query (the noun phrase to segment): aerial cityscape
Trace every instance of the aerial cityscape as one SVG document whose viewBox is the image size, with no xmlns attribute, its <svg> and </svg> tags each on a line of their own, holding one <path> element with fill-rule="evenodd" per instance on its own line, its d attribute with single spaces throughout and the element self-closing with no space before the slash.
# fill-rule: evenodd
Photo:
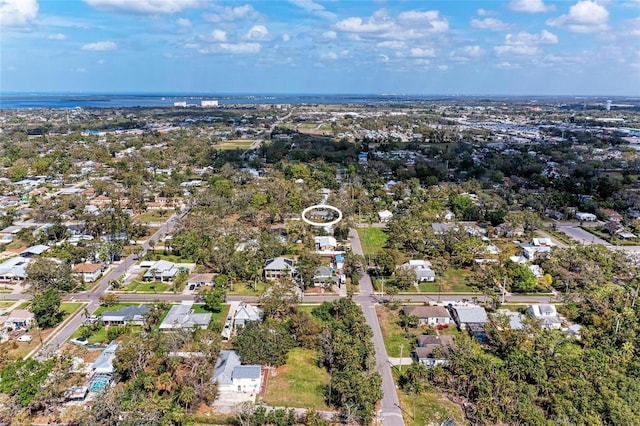
<svg viewBox="0 0 640 426">
<path fill-rule="evenodd" d="M 640 53 L 640 4 L 636 1 L 402 1 L 0 0 L 0 425 L 374 425 L 640 425 Z"/>
</svg>

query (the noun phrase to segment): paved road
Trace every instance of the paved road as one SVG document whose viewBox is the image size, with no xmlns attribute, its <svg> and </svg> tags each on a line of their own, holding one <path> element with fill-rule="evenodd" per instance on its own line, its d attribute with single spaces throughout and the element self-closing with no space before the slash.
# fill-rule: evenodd
<svg viewBox="0 0 640 426">
<path fill-rule="evenodd" d="M 368 274 L 364 274 L 360 279 L 360 294 L 354 298 L 355 302 L 361 305 L 367 323 L 373 331 L 373 340 L 378 370 L 382 377 L 383 397 L 380 410 L 378 416 L 384 425 L 395 426 L 405 426 L 400 408 L 396 389 L 391 370 L 391 365 L 384 345 L 384 341 L 375 309 L 377 302 L 371 280 Z M 356 230 L 352 228 L 349 235 L 351 240 L 351 248 L 353 252 L 360 255 L 364 255 L 360 240 Z"/>
<path fill-rule="evenodd" d="M 41 359 L 47 358 L 49 354 L 54 353 L 82 324 L 85 318 L 85 314 L 91 315 L 97 310 L 100 305 L 100 297 L 105 294 L 112 280 L 116 280 L 124 274 L 136 261 L 139 256 L 132 254 L 123 260 L 114 268 L 102 278 L 94 288 L 88 291 L 66 295 L 64 301 L 87 301 L 88 303 L 85 310 L 59 326 L 44 343 L 36 358 Z M 142 245 L 143 249 L 142 256 L 149 248 L 149 241 L 157 242 L 160 237 L 171 231 L 176 224 L 187 214 L 189 209 L 185 209 L 179 216 L 174 216 L 165 223 Z M 154 300 L 161 298 L 156 295 L 149 295 L 155 296 Z M 164 295 L 161 299 L 165 299 Z"/>
</svg>

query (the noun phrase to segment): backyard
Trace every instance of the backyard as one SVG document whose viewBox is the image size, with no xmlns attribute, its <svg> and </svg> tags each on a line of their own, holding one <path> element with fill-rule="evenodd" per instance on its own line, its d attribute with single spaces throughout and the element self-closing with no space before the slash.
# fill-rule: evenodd
<svg viewBox="0 0 640 426">
<path fill-rule="evenodd" d="M 270 406 L 312 408 L 325 411 L 329 409 L 324 400 L 324 392 L 330 381 L 330 377 L 328 372 L 316 364 L 317 353 L 311 350 L 296 348 L 289 352 L 286 364 L 278 368 L 276 376 L 267 375 L 266 393 L 263 400 Z"/>
</svg>

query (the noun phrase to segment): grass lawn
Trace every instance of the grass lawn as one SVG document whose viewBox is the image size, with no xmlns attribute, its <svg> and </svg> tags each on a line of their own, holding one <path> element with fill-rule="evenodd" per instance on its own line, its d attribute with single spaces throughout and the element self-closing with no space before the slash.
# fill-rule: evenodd
<svg viewBox="0 0 640 426">
<path fill-rule="evenodd" d="M 461 292 L 470 293 L 477 291 L 467 285 L 467 280 L 473 276 L 474 272 L 470 270 L 455 268 L 449 268 L 444 273 L 442 277 L 437 277 L 436 280 L 441 279 L 442 281 L 442 292 Z M 435 291 L 438 292 L 437 283 L 428 283 L 432 285 L 435 285 Z"/>
<path fill-rule="evenodd" d="M 93 315 L 98 316 L 102 315 L 103 312 L 108 311 L 117 311 L 125 307 L 130 306 L 138 306 L 141 304 L 137 303 L 117 303 L 111 306 L 101 306 L 95 311 Z"/>
<path fill-rule="evenodd" d="M 408 426 L 418 426 L 436 424 L 441 424 L 445 419 L 450 418 L 454 420 L 456 425 L 467 425 L 462 408 L 458 405 L 434 392 L 429 392 L 419 395 L 407 395 L 398 388 L 398 395 L 403 412 L 404 423 Z"/>
<path fill-rule="evenodd" d="M 628 240 L 624 240 L 613 236 L 607 231 L 600 228 L 588 227 L 580 227 L 588 232 L 593 234 L 598 237 L 608 242 L 613 245 L 618 245 L 622 246 L 629 245 L 629 246 L 638 245 L 638 238 Z"/>
<path fill-rule="evenodd" d="M 16 309 L 26 309 L 30 306 L 30 302 L 28 301 L 26 301 L 19 305 Z"/>
<path fill-rule="evenodd" d="M 256 291 L 253 286 L 255 284 L 253 282 L 249 283 L 235 283 L 233 286 L 233 290 L 227 288 L 227 295 L 253 296 L 260 296 L 265 290 L 268 286 L 263 282 L 258 282 L 256 286 Z"/>
<path fill-rule="evenodd" d="M 546 227 L 542 230 L 546 233 L 550 235 L 555 239 L 562 243 L 570 246 L 575 244 L 575 241 L 571 239 L 568 235 L 552 227 Z M 537 232 L 533 233 L 538 237 L 543 237 L 543 235 Z"/>
<path fill-rule="evenodd" d="M 145 282 L 133 281 L 130 285 L 125 288 L 126 291 L 133 291 L 145 293 L 158 293 L 165 292 L 173 290 L 173 283 L 155 282 Z"/>
<path fill-rule="evenodd" d="M 0 301 L 0 309 L 5 309 L 11 306 L 16 302 L 12 301 Z"/>
<path fill-rule="evenodd" d="M 255 140 L 249 139 L 238 139 L 236 140 L 230 140 L 219 143 L 214 146 L 215 149 L 221 150 L 225 150 L 240 149 L 245 150 L 249 148 Z"/>
<path fill-rule="evenodd" d="M 370 256 L 381 252 L 387 241 L 387 236 L 383 229 L 370 227 L 368 228 L 358 228 L 358 232 L 362 246 L 365 256 Z"/>
<path fill-rule="evenodd" d="M 223 324 L 230 311 L 230 306 L 226 304 L 222 308 L 221 312 L 216 312 L 218 313 L 208 311 L 204 308 L 204 304 L 194 304 L 192 307 L 194 313 L 212 313 L 212 322 L 222 322 Z"/>
<path fill-rule="evenodd" d="M 402 353 L 403 357 L 408 357 L 412 347 L 416 345 L 416 339 L 418 335 L 423 334 L 422 328 L 408 329 L 408 333 L 405 333 L 397 323 L 399 316 L 399 312 L 390 310 L 386 307 L 380 306 L 375 306 L 384 340 L 386 350 L 389 357 L 400 357 L 400 345 L 404 346 Z"/>
<path fill-rule="evenodd" d="M 60 310 L 63 314 L 63 318 L 66 318 L 72 314 L 81 307 L 85 305 L 82 303 L 62 302 L 60 306 Z"/>
<path fill-rule="evenodd" d="M 164 222 L 169 219 L 169 217 L 173 214 L 173 210 L 156 210 L 152 211 L 149 211 L 138 215 L 133 218 L 134 221 L 138 223 L 155 222 Z"/>
<path fill-rule="evenodd" d="M 264 400 L 268 405 L 275 406 L 310 408 L 325 410 L 329 409 L 325 403 L 323 394 L 330 381 L 329 373 L 316 365 L 315 359 L 318 354 L 314 351 L 297 348 L 289 352 L 286 364 L 278 368 L 276 377 L 268 376 Z"/>
<path fill-rule="evenodd" d="M 195 263 L 191 259 L 185 258 L 175 255 L 167 254 L 163 254 L 163 249 L 156 247 L 155 252 L 152 250 L 149 251 L 145 257 L 145 260 L 154 260 L 152 261 L 161 260 L 166 260 L 175 263 Z"/>
<path fill-rule="evenodd" d="M 107 331 L 105 327 L 101 327 L 101 328 L 91 334 L 88 338 L 88 342 L 91 344 L 110 343 L 107 335 Z M 80 326 L 71 336 L 69 340 L 81 337 L 84 325 Z"/>
</svg>

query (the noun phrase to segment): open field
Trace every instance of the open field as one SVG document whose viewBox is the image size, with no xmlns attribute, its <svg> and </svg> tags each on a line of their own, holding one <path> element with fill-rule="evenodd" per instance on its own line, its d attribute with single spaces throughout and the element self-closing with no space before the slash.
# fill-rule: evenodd
<svg viewBox="0 0 640 426">
<path fill-rule="evenodd" d="M 423 282 L 418 285 L 420 292 L 448 292 L 471 293 L 477 291 L 467 284 L 469 278 L 473 276 L 473 271 L 457 268 L 448 268 L 444 273 L 442 277 L 436 277 L 436 282 Z"/>
<path fill-rule="evenodd" d="M 408 395 L 398 388 L 398 395 L 403 412 L 404 421 L 406 426 L 438 425 L 448 418 L 455 420 L 455 425 L 466 425 L 465 417 L 462 409 L 460 406 L 432 391 L 428 391 L 419 395 Z"/>
<path fill-rule="evenodd" d="M 398 324 L 399 311 L 393 311 L 386 307 L 377 305 L 376 310 L 384 340 L 386 350 L 389 357 L 400 357 L 401 353 L 400 345 L 403 345 L 402 356 L 408 358 L 412 347 L 416 345 L 416 340 L 418 335 L 423 334 L 422 328 L 409 328 L 406 334 Z"/>
<path fill-rule="evenodd" d="M 369 256 L 380 253 L 386 244 L 388 238 L 386 234 L 383 229 L 370 227 L 368 228 L 358 228 L 358 232 L 362 246 L 365 256 Z"/>
<path fill-rule="evenodd" d="M 316 365 L 315 359 L 318 355 L 314 351 L 297 348 L 289 352 L 286 364 L 278 368 L 276 376 L 268 376 L 264 401 L 268 404 L 274 406 L 313 408 L 321 410 L 329 409 L 325 403 L 323 395 L 326 387 L 329 383 L 330 377 L 327 371 Z"/>
<path fill-rule="evenodd" d="M 256 288 L 254 291 L 254 283 L 234 283 L 232 289 L 227 289 L 227 295 L 252 296 L 260 296 L 264 292 L 267 287 L 266 283 L 259 281 L 256 286 Z"/>
<path fill-rule="evenodd" d="M 173 214 L 173 210 L 153 210 L 137 215 L 133 219 L 133 221 L 138 223 L 157 222 L 164 222 Z"/>
<path fill-rule="evenodd" d="M 214 147 L 215 149 L 222 150 L 230 150 L 234 149 L 247 150 L 252 144 L 255 141 L 251 139 L 238 139 L 234 140 L 230 140 L 218 143 Z"/>
</svg>

